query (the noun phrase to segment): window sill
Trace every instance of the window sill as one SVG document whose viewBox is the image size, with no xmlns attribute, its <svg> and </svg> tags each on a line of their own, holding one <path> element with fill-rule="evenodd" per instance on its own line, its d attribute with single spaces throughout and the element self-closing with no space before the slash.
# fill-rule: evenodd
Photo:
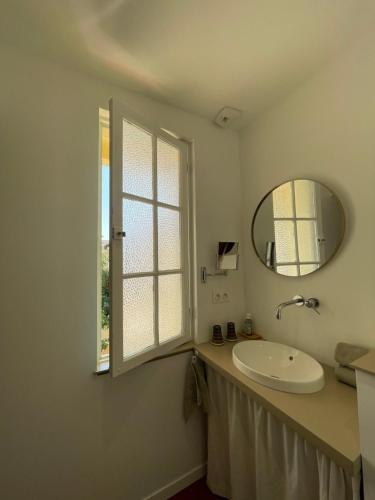
<svg viewBox="0 0 375 500">
<path fill-rule="evenodd" d="M 195 347 L 195 343 L 192 341 L 188 341 L 165 354 L 151 359 L 146 363 L 150 363 L 159 360 L 177 355 L 186 352 L 193 351 Z M 95 371 L 95 375 L 102 375 L 110 373 L 109 364 L 109 359 L 105 360 L 99 362 L 97 370 Z"/>
</svg>

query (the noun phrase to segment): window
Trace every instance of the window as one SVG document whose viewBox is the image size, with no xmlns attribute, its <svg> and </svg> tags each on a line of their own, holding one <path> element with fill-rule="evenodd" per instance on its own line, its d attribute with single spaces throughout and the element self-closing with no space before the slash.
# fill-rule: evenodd
<svg viewBox="0 0 375 500">
<path fill-rule="evenodd" d="M 110 123 L 111 135 L 111 280 L 111 304 L 110 319 L 111 341 L 111 373 L 116 376 L 187 341 L 190 337 L 189 201 L 188 149 L 187 144 L 129 114 L 119 103 L 111 101 Z"/>
<path fill-rule="evenodd" d="M 320 264 L 320 258 L 317 218 L 318 209 L 314 183 L 307 180 L 296 180 L 284 184 L 273 191 L 273 211 L 276 252 L 276 268 L 278 273 L 290 276 L 298 276 L 307 274 L 318 268 Z"/>
<path fill-rule="evenodd" d="M 110 190 L 109 147 L 109 112 L 101 109 L 99 115 L 99 141 L 100 145 L 99 152 L 99 203 L 98 254 L 98 317 L 97 321 L 98 327 L 97 365 L 99 370 L 107 369 L 109 366 L 109 320 L 110 305 L 109 298 L 110 293 L 109 286 L 109 251 L 110 233 L 109 229 L 110 209 Z"/>
</svg>

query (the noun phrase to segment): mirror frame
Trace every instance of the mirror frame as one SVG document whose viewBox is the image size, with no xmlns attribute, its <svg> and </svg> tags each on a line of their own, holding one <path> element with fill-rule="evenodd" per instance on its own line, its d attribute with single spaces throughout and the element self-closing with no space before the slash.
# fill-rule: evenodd
<svg viewBox="0 0 375 500">
<path fill-rule="evenodd" d="M 275 186 L 262 197 L 254 212 L 251 223 L 251 239 L 254 252 L 261 263 L 266 269 L 276 275 L 286 278 L 304 278 L 311 275 L 319 271 L 327 265 L 338 253 L 343 243 L 347 230 L 347 225 L 344 207 L 341 201 L 334 191 L 331 190 L 326 184 L 314 179 L 297 177 L 297 178 L 288 179 Z M 264 201 L 273 191 L 286 183 L 301 180 L 306 180 L 320 184 L 322 186 L 330 192 L 335 198 L 340 212 L 342 216 L 342 225 L 339 242 L 335 250 L 327 261 L 313 272 L 300 276 L 291 276 L 282 274 L 265 265 L 265 263 L 259 254 L 254 239 L 254 228 L 256 217 Z"/>
</svg>

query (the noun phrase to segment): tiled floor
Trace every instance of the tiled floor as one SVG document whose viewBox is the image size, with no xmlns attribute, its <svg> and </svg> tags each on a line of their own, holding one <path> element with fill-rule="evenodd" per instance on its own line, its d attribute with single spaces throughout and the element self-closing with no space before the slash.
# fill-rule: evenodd
<svg viewBox="0 0 375 500">
<path fill-rule="evenodd" d="M 224 500 L 223 498 L 218 496 L 211 493 L 206 484 L 206 478 L 202 478 L 204 479 L 199 480 L 177 494 L 173 496 L 170 500 L 215 500 L 213 499 L 220 500 Z"/>
</svg>

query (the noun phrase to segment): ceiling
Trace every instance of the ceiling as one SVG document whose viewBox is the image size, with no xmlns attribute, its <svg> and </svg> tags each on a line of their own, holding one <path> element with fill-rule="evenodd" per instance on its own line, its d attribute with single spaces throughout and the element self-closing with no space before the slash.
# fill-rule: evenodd
<svg viewBox="0 0 375 500">
<path fill-rule="evenodd" d="M 238 129 L 248 124 L 254 116 L 288 93 L 341 51 L 365 30 L 372 28 L 375 18 L 375 2 L 370 0 L 75 0 L 2 0 L 0 26 L 0 41 L 32 50 L 60 59 L 65 63 L 97 75 L 127 88 L 210 119 L 224 106 L 231 106 L 242 110 L 242 116 L 232 124 Z"/>
</svg>

